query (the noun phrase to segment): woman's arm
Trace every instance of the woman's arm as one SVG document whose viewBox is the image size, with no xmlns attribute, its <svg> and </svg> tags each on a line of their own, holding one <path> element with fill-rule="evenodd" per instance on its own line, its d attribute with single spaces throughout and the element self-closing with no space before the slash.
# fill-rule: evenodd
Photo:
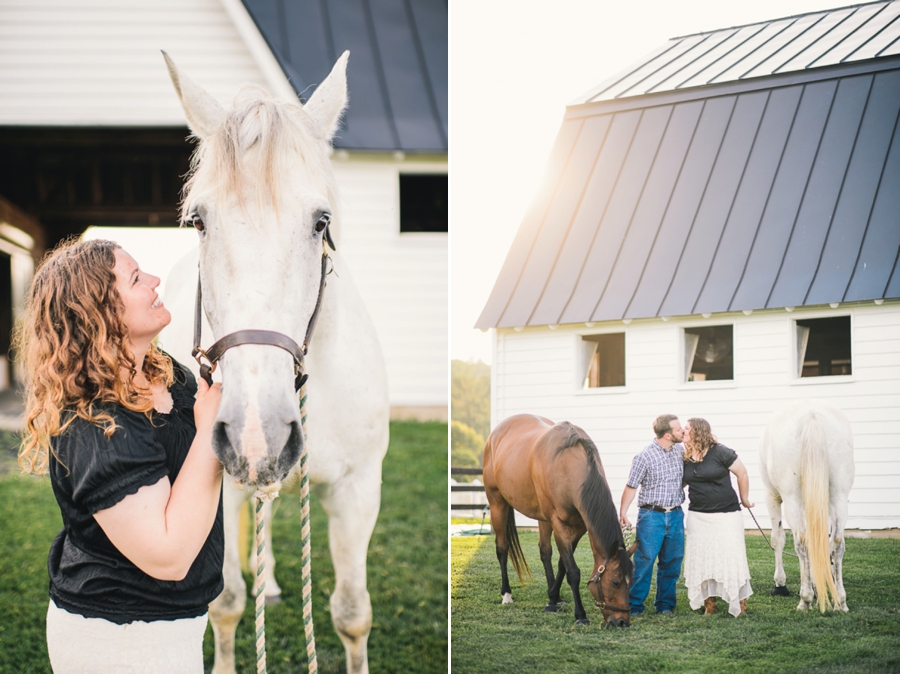
<svg viewBox="0 0 900 674">
<path fill-rule="evenodd" d="M 749 478 L 747 470 L 739 457 L 729 466 L 729 471 L 736 475 L 738 483 L 739 492 L 741 503 L 744 507 L 751 508 L 755 507 L 754 503 L 749 502 Z"/>
<path fill-rule="evenodd" d="M 221 397 L 221 383 L 210 387 L 200 380 L 194 410 L 197 432 L 184 463 L 173 485 L 166 476 L 153 485 L 143 487 L 110 508 L 99 511 L 93 516 L 114 546 L 127 558 L 145 573 L 160 580 L 178 581 L 185 577 L 208 536 L 216 516 L 221 488 L 223 469 L 211 447 L 211 431 Z"/>
</svg>

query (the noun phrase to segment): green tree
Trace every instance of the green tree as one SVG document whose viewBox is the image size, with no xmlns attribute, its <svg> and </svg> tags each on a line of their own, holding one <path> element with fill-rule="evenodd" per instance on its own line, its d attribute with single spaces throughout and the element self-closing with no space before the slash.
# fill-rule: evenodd
<svg viewBox="0 0 900 674">
<path fill-rule="evenodd" d="M 453 420 L 451 424 L 451 466 L 456 467 L 480 467 L 483 449 L 485 441 L 483 437 L 470 427 L 460 422 Z"/>
<path fill-rule="evenodd" d="M 451 419 L 467 426 L 486 439 L 490 433 L 490 366 L 480 361 L 476 362 L 467 362 L 460 360 L 451 360 Z"/>
</svg>

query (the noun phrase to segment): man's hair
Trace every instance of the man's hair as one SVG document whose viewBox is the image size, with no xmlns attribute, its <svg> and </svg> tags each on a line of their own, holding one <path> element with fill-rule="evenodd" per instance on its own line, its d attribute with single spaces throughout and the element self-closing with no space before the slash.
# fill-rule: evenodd
<svg viewBox="0 0 900 674">
<path fill-rule="evenodd" d="M 667 433 L 671 431 L 671 422 L 678 419 L 677 415 L 668 414 L 664 414 L 657 417 L 653 424 L 653 429 L 658 439 L 660 439 Z"/>
</svg>

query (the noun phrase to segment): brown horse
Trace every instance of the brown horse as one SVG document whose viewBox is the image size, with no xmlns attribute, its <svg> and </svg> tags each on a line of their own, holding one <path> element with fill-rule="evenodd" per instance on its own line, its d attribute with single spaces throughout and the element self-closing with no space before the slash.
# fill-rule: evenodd
<svg viewBox="0 0 900 674">
<path fill-rule="evenodd" d="M 630 626 L 629 588 L 633 578 L 632 549 L 626 551 L 615 508 L 596 447 L 584 431 L 568 422 L 556 424 L 546 418 L 530 415 L 515 415 L 501 422 L 492 432 L 485 445 L 483 460 L 483 480 L 490 508 L 502 578 L 502 603 L 512 603 L 506 560 L 510 555 L 520 582 L 529 570 L 520 546 L 515 523 L 514 509 L 539 521 L 539 549 L 547 580 L 549 602 L 545 610 L 551 612 L 559 611 L 561 584 L 565 575 L 572 590 L 577 624 L 589 624 L 581 599 L 579 587 L 581 575 L 574 558 L 574 551 L 583 534 L 588 532 L 594 563 L 588 586 L 608 625 L 622 627 Z M 560 556 L 558 572 L 554 578 L 552 563 L 551 531 L 555 537 Z"/>
</svg>

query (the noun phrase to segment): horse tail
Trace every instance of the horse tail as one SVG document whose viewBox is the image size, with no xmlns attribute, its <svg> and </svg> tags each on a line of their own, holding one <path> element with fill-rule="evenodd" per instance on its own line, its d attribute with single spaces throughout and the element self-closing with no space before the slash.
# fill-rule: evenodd
<svg viewBox="0 0 900 674">
<path fill-rule="evenodd" d="M 532 577 L 529 567 L 523 553 L 518 535 L 515 520 L 515 509 L 509 506 L 506 528 L 506 532 L 509 545 L 508 552 L 514 568 L 520 583 L 524 584 L 525 580 L 524 575 L 527 574 L 528 578 Z"/>
<path fill-rule="evenodd" d="M 828 462 L 826 454 L 826 437 L 823 417 L 812 410 L 806 416 L 800 431 L 801 478 L 800 483 L 806 527 L 806 547 L 809 555 L 811 575 L 816 591 L 819 609 L 823 612 L 834 605 L 837 597 L 837 592 L 831 569 L 829 530 L 830 483 Z"/>
</svg>

